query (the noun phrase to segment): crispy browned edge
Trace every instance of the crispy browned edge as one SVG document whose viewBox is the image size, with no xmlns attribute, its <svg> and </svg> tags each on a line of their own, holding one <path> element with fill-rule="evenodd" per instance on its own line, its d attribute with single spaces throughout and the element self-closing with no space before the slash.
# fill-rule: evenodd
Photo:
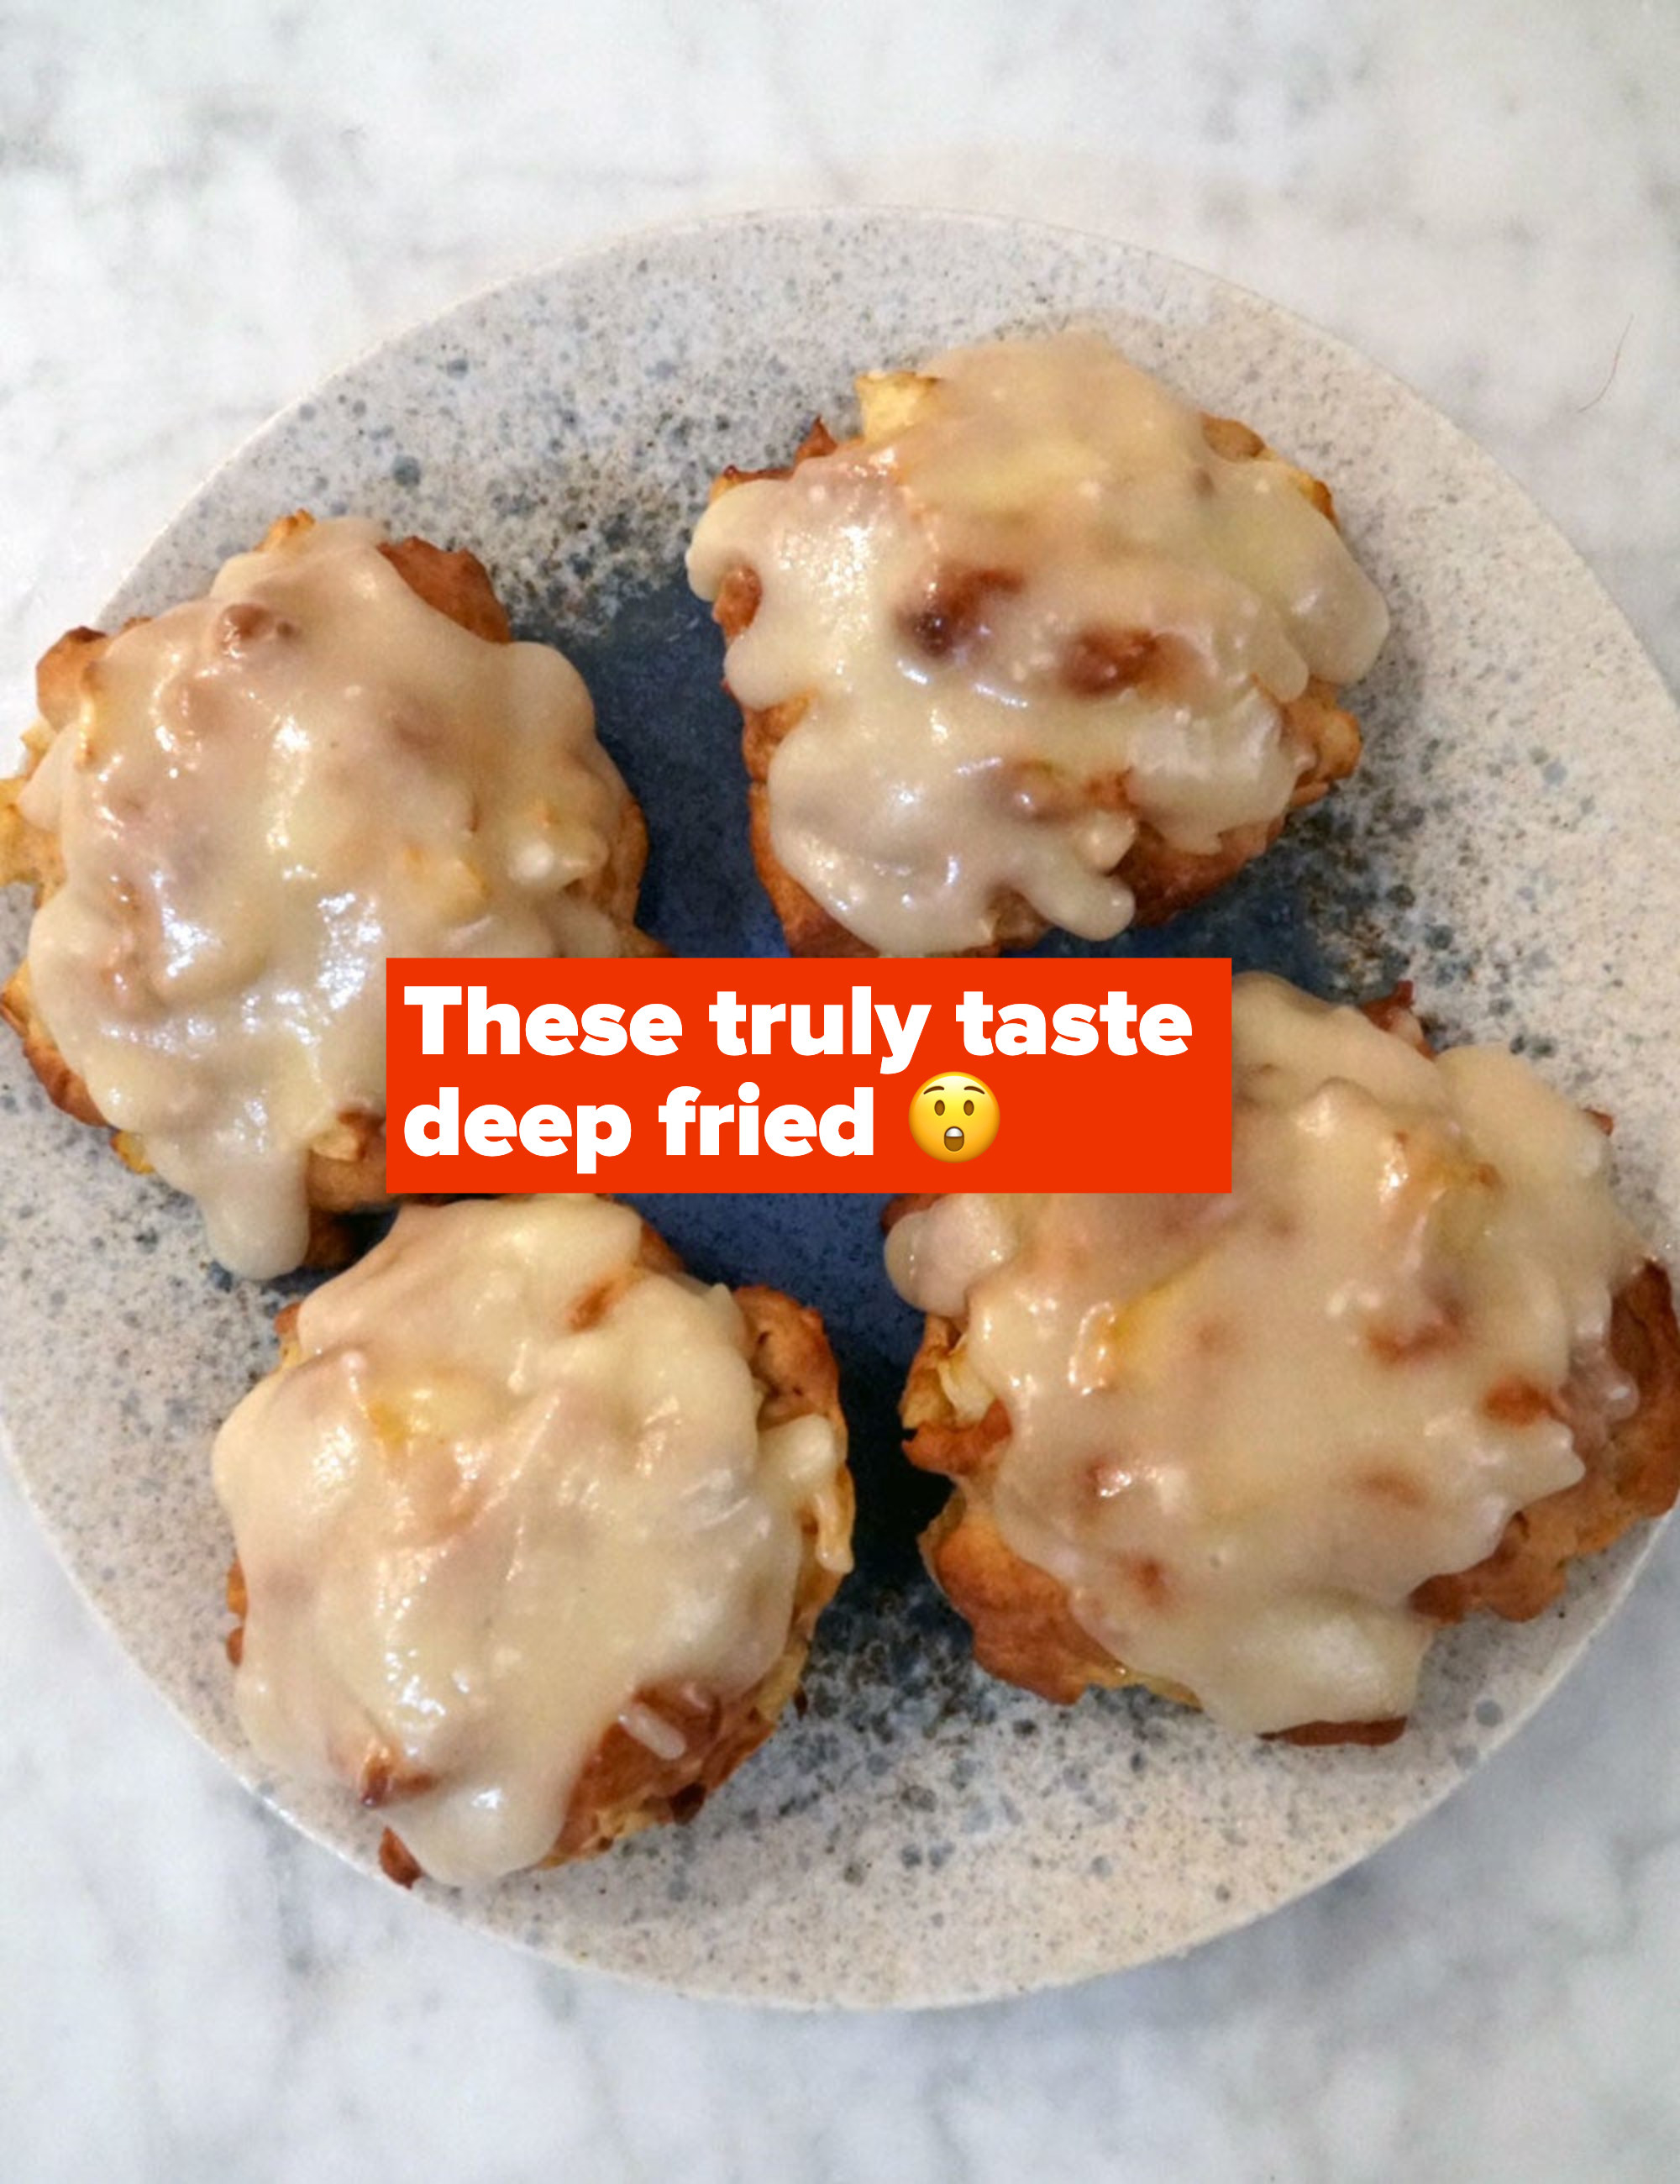
<svg viewBox="0 0 1680 2184">
<path fill-rule="evenodd" d="M 798 1686 L 816 1622 L 837 1589 L 842 1576 L 817 1560 L 818 1535 L 815 1514 L 804 1514 L 803 1560 L 785 1648 L 765 1675 L 748 1691 L 728 1699 L 656 1686 L 637 1696 L 684 1733 L 687 1748 L 675 1760 L 664 1760 L 615 1723 L 591 1757 L 576 1783 L 554 1847 L 540 1864 L 549 1868 L 598 1855 L 620 1838 L 653 1825 L 692 1820 L 709 1797 L 769 1737 Z M 748 1286 L 732 1292 L 746 1323 L 750 1368 L 764 1392 L 759 1422 L 765 1428 L 810 1414 L 826 1418 L 838 1436 L 843 1457 L 835 1484 L 848 1538 L 855 1507 L 836 1362 L 820 1314 L 770 1287 Z M 395 1754 L 370 1752 L 355 1788 L 363 1805 L 374 1811 L 431 1786 L 426 1777 L 404 1774 Z M 405 1887 L 425 1875 L 394 1829 L 387 1827 L 378 1849 L 382 1869 Z M 241 1660 L 248 1595 L 236 1554 L 227 1577 L 226 1603 L 236 1621 L 225 1645 L 236 1668 Z M 653 1273 L 680 1273 L 681 1261 L 655 1230 L 642 1223 L 640 1267 Z M 581 1302 L 572 1324 L 586 1325 L 608 1310 L 626 1284 L 620 1279 Z M 298 1362 L 295 1303 L 276 1318 L 283 1372 Z"/>
<path fill-rule="evenodd" d="M 809 699 L 804 694 L 768 709 L 742 707 L 743 755 L 749 777 L 749 840 L 755 866 L 782 926 L 790 951 L 798 956 L 874 957 L 880 952 L 839 924 L 782 866 L 771 845 L 767 782 L 773 752 L 804 714 Z M 1136 925 L 1160 924 L 1208 896 L 1271 845 L 1282 830 L 1287 813 L 1277 820 L 1227 830 L 1215 850 L 1201 853 L 1177 850 L 1146 822 L 1114 872 L 1134 894 Z M 1315 677 L 1302 694 L 1280 709 L 1310 761 L 1292 796 L 1290 811 L 1312 804 L 1355 769 L 1360 752 L 1360 732 L 1354 716 L 1338 705 L 1336 686 Z M 714 603 L 714 615 L 727 644 L 750 626 L 762 594 L 756 572 L 743 565 L 726 574 Z M 1031 945 L 1049 928 L 1021 895 L 1010 890 L 997 899 L 995 940 L 963 953 L 980 956 Z M 1279 459 L 1260 437 L 1238 421 L 1204 414 L 1201 424 L 1210 448 L 1227 460 Z M 755 479 L 787 477 L 803 462 L 833 453 L 839 445 L 819 418 L 786 467 L 749 472 L 727 469 L 714 482 L 713 497 Z M 1336 521 L 1332 495 L 1323 482 L 1285 463 L 1293 485 L 1332 523 Z M 1117 777 L 1089 785 L 1093 804 L 1126 810 L 1125 780 Z"/>
<path fill-rule="evenodd" d="M 42 656 L 36 676 L 40 722 L 25 737 L 29 755 L 22 775 L 0 781 L 0 883 L 32 886 L 37 906 L 63 883 L 62 861 L 57 839 L 28 826 L 17 808 L 17 799 L 55 737 L 76 717 L 84 677 L 111 640 L 103 632 L 81 627 L 68 632 Z M 385 1185 L 386 1143 L 382 1117 L 347 1112 L 309 1152 L 307 1179 L 312 1234 L 305 1263 L 319 1266 L 342 1263 L 348 1247 L 337 1217 L 388 1203 Z M 497 644 L 512 642 L 509 621 L 481 561 L 466 549 L 445 550 L 416 536 L 384 543 L 380 549 L 419 598 L 474 635 Z M 19 1038 L 26 1060 L 53 1102 L 71 1117 L 92 1127 L 108 1127 L 83 1081 L 57 1049 L 36 1005 L 25 960 L 0 993 L 0 1014 Z M 634 928 L 635 906 L 648 848 L 645 821 L 628 792 L 606 866 L 579 890 L 630 935 L 639 950 L 654 946 Z M 143 1173 L 147 1168 L 143 1142 L 133 1134 L 115 1132 L 113 1146 L 128 1165 Z M 260 544 L 271 549 L 313 523 L 302 511 L 276 521 Z"/>
<path fill-rule="evenodd" d="M 1646 1261 L 1614 1301 L 1610 1340 L 1615 1361 L 1638 1387 L 1639 1408 L 1608 1430 L 1585 1412 L 1572 1417 L 1568 1390 L 1563 1401 L 1585 1468 L 1582 1479 L 1514 1514 L 1493 1552 L 1469 1569 L 1427 1580 L 1411 1596 L 1416 1610 L 1445 1626 L 1480 1610 L 1518 1621 L 1538 1616 L 1563 1592 L 1572 1560 L 1607 1548 L 1635 1524 L 1665 1513 L 1680 1492 L 1680 1340 L 1667 1273 L 1656 1261 Z M 1004 1405 L 996 1401 L 977 1422 L 960 1423 L 947 1401 L 937 1369 L 962 1337 L 963 1322 L 928 1314 L 900 1405 L 910 1461 L 952 1480 L 954 1490 L 920 1541 L 930 1575 L 972 1628 L 975 1658 L 989 1672 L 1058 1703 L 1072 1703 L 1088 1686 L 1149 1682 L 1126 1671 L 1079 1626 L 1061 1581 L 1016 1555 L 969 1485 L 994 1473 L 1010 1429 Z M 1280 1733 L 1284 1740 L 1305 1746 L 1388 1743 L 1404 1731 L 1405 1718 L 1371 1723 L 1308 1723 Z M 887 1225 L 932 1203 L 935 1194 L 897 1199 L 886 1212 Z M 1393 1004 L 1376 1004 L 1369 1012 L 1383 1028 L 1393 1028 Z M 1189 1692 L 1153 1685 L 1161 1696 L 1194 1704 Z"/>
</svg>

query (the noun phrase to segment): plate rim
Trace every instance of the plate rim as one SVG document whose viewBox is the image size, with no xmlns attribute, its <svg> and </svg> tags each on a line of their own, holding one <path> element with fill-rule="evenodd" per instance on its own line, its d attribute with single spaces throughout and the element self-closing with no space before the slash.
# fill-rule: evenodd
<svg viewBox="0 0 1680 2184">
<path fill-rule="evenodd" d="M 614 233 L 484 283 L 431 315 L 403 323 L 366 343 L 259 422 L 203 474 L 136 554 L 100 612 L 102 622 L 124 613 L 145 569 L 200 504 L 311 407 L 420 335 L 439 333 L 506 294 L 543 287 L 595 266 L 723 235 L 910 224 L 927 229 L 956 226 L 980 236 L 1033 237 L 1071 253 L 1093 248 L 1140 269 L 1157 267 L 1282 324 L 1349 370 L 1397 394 L 1451 438 L 1458 455 L 1515 497 L 1591 590 L 1595 612 L 1610 622 L 1658 700 L 1680 728 L 1674 693 L 1620 602 L 1566 531 L 1514 474 L 1445 411 L 1399 374 L 1309 316 L 1219 272 L 1115 235 L 1059 223 L 926 206 L 873 203 L 762 208 L 651 223 Z M 1442 1780 L 1377 1842 L 1354 1848 L 1305 1886 L 1260 1908 L 1209 1916 L 1180 1945 L 1114 1969 L 1043 1970 L 1035 1976 L 926 1992 L 921 1982 L 885 1997 L 876 1990 L 851 1993 L 838 1976 L 816 1995 L 661 1975 L 634 1964 L 605 1962 L 550 1932 L 537 1939 L 486 1925 L 455 1893 L 420 1897 L 428 1911 L 552 1964 L 606 1974 L 637 1987 L 792 2009 L 955 2008 L 1082 1984 L 1177 1958 L 1288 1908 L 1382 1851 L 1431 1814 L 1522 1730 L 1613 1623 L 1671 1520 L 1663 1517 L 1625 1544 L 1613 1583 L 1594 1604 L 1594 1621 L 1529 1697 L 1486 1737 L 1474 1769 Z M 80 1573 L 68 1535 L 51 1520 L 19 1454 L 9 1420 L 0 1412 L 0 1445 L 23 1499 L 72 1585 L 146 1683 L 192 1737 L 283 1822 L 370 1879 L 374 1861 L 293 1814 L 281 1790 L 264 1787 L 253 1755 L 223 1748 L 188 1712 L 185 1698 L 158 1681 L 131 1651 L 114 1614 Z"/>
</svg>

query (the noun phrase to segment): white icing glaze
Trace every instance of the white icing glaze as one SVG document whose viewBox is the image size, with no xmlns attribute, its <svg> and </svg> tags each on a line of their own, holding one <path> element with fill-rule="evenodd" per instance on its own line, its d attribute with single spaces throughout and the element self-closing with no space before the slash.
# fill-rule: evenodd
<svg viewBox="0 0 1680 2184">
<path fill-rule="evenodd" d="M 1582 1475 L 1570 1427 L 1553 1406 L 1567 1384 L 1588 1387 L 1603 1420 L 1627 1415 L 1635 1395 L 1605 1351 L 1612 1300 L 1644 1256 L 1608 1188 L 1606 1139 L 1593 1123 L 1503 1049 L 1461 1048 L 1431 1061 L 1402 1038 L 1261 975 L 1235 981 L 1233 1189 L 1231 1196 L 949 1196 L 899 1223 L 889 1241 L 888 1271 L 910 1302 L 968 1323 L 944 1378 L 959 1416 L 973 1420 L 1001 1399 L 1010 1430 L 990 1488 L 973 1485 L 1014 1550 L 1066 1585 L 1077 1621 L 1119 1662 L 1143 1679 L 1192 1691 L 1215 1719 L 1251 1730 L 1405 1715 L 1433 1626 L 1408 1603 L 1427 1578 L 1471 1567 L 1494 1549 L 1512 1513 Z"/>
<path fill-rule="evenodd" d="M 214 1484 L 231 1521 L 248 1596 L 236 1699 L 252 1744 L 276 1769 L 364 1785 L 383 1768 L 397 1779 L 387 1816 L 428 1875 L 453 1883 L 493 1876 L 537 1863 L 553 1846 L 580 1772 L 615 1720 L 662 1758 L 681 1752 L 685 1736 L 647 1695 L 686 1689 L 728 1700 L 756 1685 L 787 1642 L 809 1520 L 825 1568 L 849 1567 L 848 1521 L 836 1487 L 844 1449 L 829 1421 L 812 1415 L 762 1429 L 740 1310 L 726 1290 L 635 1267 L 641 1224 L 629 1209 L 598 1199 L 562 1197 L 406 1208 L 385 1243 L 304 1301 L 297 1326 L 299 1361 L 268 1377 L 231 1414 L 214 1446 Z"/>
<path fill-rule="evenodd" d="M 65 880 L 35 917 L 28 956 L 36 1000 L 52 1037 L 110 1123 L 140 1134 L 158 1172 L 201 1201 L 216 1256 L 237 1273 L 271 1275 L 298 1262 L 307 1242 L 307 1150 L 347 1115 L 384 1115 L 384 965 L 387 955 L 528 956 L 620 954 L 621 933 L 577 890 L 604 868 L 628 796 L 595 736 L 588 694 L 561 655 L 539 644 L 498 645 L 470 633 L 420 599 L 381 552 L 379 526 L 349 519 L 317 524 L 225 564 L 208 594 L 118 634 L 86 672 L 79 716 L 58 734 L 19 803 L 25 819 L 59 839 Z"/>
<path fill-rule="evenodd" d="M 1309 760 L 1280 712 L 1316 675 L 1339 685 L 1366 672 L 1387 632 L 1386 610 L 1334 529 L 1273 459 L 1224 460 L 1208 446 L 1197 411 L 1097 338 L 1073 335 L 987 345 L 936 359 L 919 381 L 863 382 L 865 436 L 778 479 L 744 482 L 719 495 L 696 530 L 688 560 L 695 589 L 711 599 L 734 570 L 751 570 L 762 588 L 755 617 L 726 653 L 730 688 L 748 709 L 807 700 L 769 768 L 770 838 L 780 863 L 848 930 L 887 954 L 928 954 L 982 945 L 995 937 L 999 895 L 1018 893 L 1048 922 L 1093 939 L 1121 932 L 1134 905 L 1113 871 L 1145 819 L 1176 849 L 1209 852 L 1227 830 L 1282 816 Z M 1090 638 L 1126 641 L 1155 638 L 1154 668 L 1130 687 L 1074 688 Z M 963 573 L 989 572 L 954 617 L 952 583 Z"/>
</svg>

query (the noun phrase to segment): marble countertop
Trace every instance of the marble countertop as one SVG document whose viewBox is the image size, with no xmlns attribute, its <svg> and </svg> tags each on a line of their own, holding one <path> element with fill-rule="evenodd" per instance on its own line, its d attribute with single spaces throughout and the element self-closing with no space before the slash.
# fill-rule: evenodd
<svg viewBox="0 0 1680 2184">
<path fill-rule="evenodd" d="M 1194 261 L 1293 305 L 1408 378 L 1499 455 L 1588 554 L 1670 676 L 1680 680 L 1680 518 L 1671 378 L 1680 338 L 1680 14 L 1666 6 L 1216 4 L 856 0 L 843 12 L 746 0 L 456 8 L 432 0 L 330 10 L 86 0 L 71 39 L 54 0 L 0 13 L 0 705 L 23 721 L 36 654 L 93 609 L 206 468 L 271 410 L 360 347 L 485 282 L 626 226 L 715 209 L 838 199 L 964 205 L 1099 228 Z M 922 2018 L 790 2017 L 639 1992 L 502 1950 L 346 1870 L 264 1814 L 187 1738 L 79 1602 L 3 1471 L 0 1479 L 0 2171 L 16 2178 L 1655 2178 L 1680 2172 L 1680 1531 L 1666 1539 L 1626 1612 L 1535 1724 L 1434 1817 L 1320 1896 L 1181 1963 L 1028 2001 Z"/>
</svg>

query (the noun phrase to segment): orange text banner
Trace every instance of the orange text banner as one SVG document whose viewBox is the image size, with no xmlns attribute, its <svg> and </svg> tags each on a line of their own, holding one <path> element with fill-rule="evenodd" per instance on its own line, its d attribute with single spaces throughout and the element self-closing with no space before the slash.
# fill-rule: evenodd
<svg viewBox="0 0 1680 2184">
<path fill-rule="evenodd" d="M 392 959 L 388 967 L 388 1186 L 396 1193 L 1002 1190 L 1225 1190 L 1231 1181 L 1230 963 L 1223 959 L 1115 960 L 488 959 Z"/>
</svg>

